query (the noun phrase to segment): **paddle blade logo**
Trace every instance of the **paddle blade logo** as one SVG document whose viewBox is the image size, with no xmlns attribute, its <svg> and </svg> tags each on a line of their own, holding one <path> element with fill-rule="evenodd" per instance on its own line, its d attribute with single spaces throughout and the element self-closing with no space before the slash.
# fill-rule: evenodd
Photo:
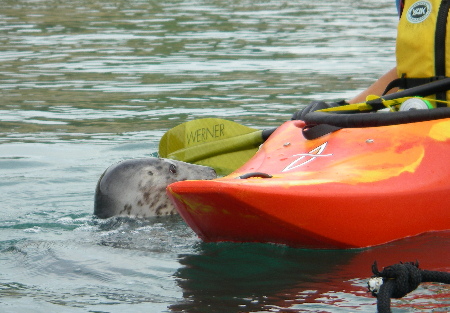
<svg viewBox="0 0 450 313">
<path fill-rule="evenodd" d="M 329 142 L 326 142 L 305 154 L 298 154 L 291 156 L 294 157 L 298 157 L 297 159 L 292 162 L 282 170 L 282 172 L 286 172 L 291 170 L 302 166 L 305 165 L 319 157 L 325 157 L 333 155 L 331 154 L 322 154 L 326 147 L 328 143 Z"/>
<path fill-rule="evenodd" d="M 186 139 L 187 145 L 192 145 L 196 144 L 210 141 L 213 139 L 223 137 L 225 136 L 224 132 L 225 126 L 224 124 L 216 124 L 209 127 L 196 128 L 195 130 L 189 131 L 186 134 Z"/>
<path fill-rule="evenodd" d="M 409 8 L 409 9 L 407 13 L 407 19 L 410 23 L 414 23 L 415 24 L 420 23 L 427 19 L 431 12 L 432 6 L 430 2 L 428 1 L 419 1 L 415 3 Z"/>
</svg>

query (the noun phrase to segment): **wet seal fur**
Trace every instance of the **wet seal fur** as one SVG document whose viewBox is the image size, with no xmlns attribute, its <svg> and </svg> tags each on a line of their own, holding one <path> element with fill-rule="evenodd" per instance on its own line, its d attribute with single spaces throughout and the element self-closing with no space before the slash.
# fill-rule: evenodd
<svg viewBox="0 0 450 313">
<path fill-rule="evenodd" d="M 107 168 L 98 181 L 95 194 L 94 215 L 100 218 L 107 218 L 115 216 L 120 216 L 139 217 L 143 218 L 155 216 L 171 215 L 176 213 L 176 209 L 166 194 L 166 187 L 171 183 L 184 180 L 213 179 L 217 177 L 215 170 L 209 167 L 185 163 L 180 161 L 158 158 L 144 158 L 140 159 L 133 159 L 122 161 Z"/>
</svg>

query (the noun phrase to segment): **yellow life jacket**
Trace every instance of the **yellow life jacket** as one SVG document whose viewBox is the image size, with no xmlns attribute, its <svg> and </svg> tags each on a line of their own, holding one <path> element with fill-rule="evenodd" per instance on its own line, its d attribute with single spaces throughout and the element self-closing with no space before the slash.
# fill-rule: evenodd
<svg viewBox="0 0 450 313">
<path fill-rule="evenodd" d="M 405 0 L 398 27 L 396 51 L 398 77 L 400 78 L 397 87 L 404 89 L 409 88 L 450 76 L 450 22 L 447 23 L 450 5 L 450 0 Z M 448 97 L 450 100 L 450 93 L 444 93 L 436 95 L 437 99 L 444 100 Z"/>
</svg>

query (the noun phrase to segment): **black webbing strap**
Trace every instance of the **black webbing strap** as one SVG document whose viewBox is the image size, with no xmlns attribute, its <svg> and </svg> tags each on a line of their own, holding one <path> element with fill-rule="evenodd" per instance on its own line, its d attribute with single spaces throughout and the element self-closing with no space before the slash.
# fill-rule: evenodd
<svg viewBox="0 0 450 313">
<path fill-rule="evenodd" d="M 450 0 L 442 0 L 440 5 L 436 23 L 435 42 L 435 75 L 439 77 L 440 76 L 446 76 L 446 35 L 448 14 L 450 6 Z M 436 99 L 441 100 L 446 100 L 446 92 L 441 92 L 436 95 Z"/>
<path fill-rule="evenodd" d="M 310 140 L 312 140 L 323 136 L 343 128 L 344 127 L 340 127 L 327 124 L 320 124 L 316 125 L 306 126 L 302 129 L 302 133 L 305 139 Z"/>
</svg>

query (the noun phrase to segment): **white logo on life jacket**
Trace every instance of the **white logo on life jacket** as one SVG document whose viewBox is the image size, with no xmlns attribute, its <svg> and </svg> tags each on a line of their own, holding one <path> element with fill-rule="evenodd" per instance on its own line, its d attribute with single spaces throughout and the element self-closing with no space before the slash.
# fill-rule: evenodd
<svg viewBox="0 0 450 313">
<path fill-rule="evenodd" d="M 292 156 L 292 157 L 296 157 L 297 156 L 298 158 L 292 162 L 282 170 L 282 172 L 286 172 L 304 165 L 314 160 L 318 157 L 332 156 L 331 155 L 333 154 L 325 154 L 327 155 L 322 154 L 328 143 L 329 142 L 326 142 L 321 145 L 317 147 L 305 154 L 297 154 Z M 303 161 L 300 163 L 298 162 Z"/>
<path fill-rule="evenodd" d="M 419 1 L 415 3 L 414 3 L 409 9 L 407 13 L 407 20 L 411 23 L 420 23 L 427 19 L 431 12 L 432 6 L 430 2 L 428 1 Z"/>
</svg>

